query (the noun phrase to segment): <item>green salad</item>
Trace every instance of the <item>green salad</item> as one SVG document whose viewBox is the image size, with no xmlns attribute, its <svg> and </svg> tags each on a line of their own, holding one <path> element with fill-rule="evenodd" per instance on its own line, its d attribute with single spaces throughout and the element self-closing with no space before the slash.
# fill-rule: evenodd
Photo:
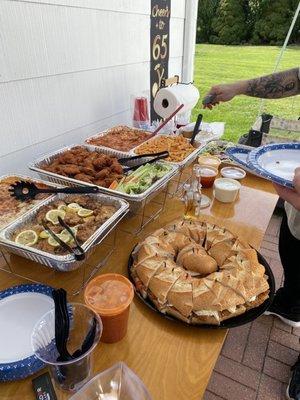
<svg viewBox="0 0 300 400">
<path fill-rule="evenodd" d="M 168 165 L 164 164 L 156 163 L 158 164 L 147 164 L 138 168 L 138 169 L 122 179 L 117 186 L 115 190 L 128 194 L 140 194 L 144 192 L 153 185 L 153 183 L 165 176 L 169 172 L 171 171 L 172 167 Z"/>
</svg>

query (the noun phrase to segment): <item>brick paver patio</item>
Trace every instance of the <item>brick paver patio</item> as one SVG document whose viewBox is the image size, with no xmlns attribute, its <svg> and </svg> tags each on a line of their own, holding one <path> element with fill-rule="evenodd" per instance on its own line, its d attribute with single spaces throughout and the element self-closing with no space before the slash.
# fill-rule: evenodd
<svg viewBox="0 0 300 400">
<path fill-rule="evenodd" d="M 300 329 L 292 329 L 276 318 L 269 316 L 263 316 L 249 324 L 230 330 L 214 370 L 203 400 L 280 400 L 285 399 L 285 393 L 290 371 L 290 367 L 296 360 L 300 351 Z M 278 251 L 278 240 L 281 217 L 274 214 L 269 225 L 260 250 L 271 266 L 276 280 L 276 286 L 279 287 L 282 281 L 283 273 Z"/>
</svg>

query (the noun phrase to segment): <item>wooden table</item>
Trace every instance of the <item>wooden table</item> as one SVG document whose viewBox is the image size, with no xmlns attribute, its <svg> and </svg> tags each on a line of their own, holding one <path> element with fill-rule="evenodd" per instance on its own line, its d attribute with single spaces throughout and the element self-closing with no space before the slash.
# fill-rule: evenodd
<svg viewBox="0 0 300 400">
<path fill-rule="evenodd" d="M 135 299 L 131 309 L 127 336 L 121 342 L 114 344 L 100 344 L 95 351 L 95 373 L 110 367 L 116 362 L 122 360 L 140 376 L 155 400 L 200 400 L 203 395 L 226 335 L 226 330 L 209 330 L 193 327 L 189 328 L 164 319 L 143 305 L 139 300 Z M 203 210 L 203 217 L 216 220 L 259 250 L 260 245 L 278 198 L 271 184 L 259 178 L 249 175 L 243 180 L 240 195 L 236 202 L 232 204 L 226 204 L 214 201 L 209 209 Z M 121 228 L 130 226 L 131 220 L 125 220 L 118 229 L 117 236 L 118 247 L 106 266 L 100 271 L 104 273 L 115 271 L 126 275 L 128 256 L 135 243 L 148 233 L 181 215 L 183 211 L 182 203 L 176 199 L 168 199 L 165 210 L 159 218 L 150 224 L 138 238 L 121 232 Z M 80 273 L 76 271 L 71 273 L 60 273 L 47 270 L 24 259 L 15 256 L 10 260 L 17 267 L 22 269 L 26 268 L 34 279 L 39 280 L 43 277 L 48 284 L 58 287 L 65 287 L 68 291 Z M 31 377 L 23 381 L 0 384 L 0 400 L 30 400 L 34 398 L 31 388 Z M 15 284 L 21 284 L 22 280 L 4 272 L 0 272 L 0 290 Z M 82 302 L 82 293 L 74 299 Z M 210 189 L 205 193 L 212 197 Z"/>
</svg>

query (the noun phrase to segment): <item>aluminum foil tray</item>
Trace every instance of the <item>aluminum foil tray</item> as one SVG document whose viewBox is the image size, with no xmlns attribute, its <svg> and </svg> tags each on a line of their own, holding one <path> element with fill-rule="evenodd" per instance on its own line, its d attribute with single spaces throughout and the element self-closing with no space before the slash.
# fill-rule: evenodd
<svg viewBox="0 0 300 400">
<path fill-rule="evenodd" d="M 0 177 L 0 182 L 6 179 L 12 178 L 16 178 L 20 180 L 29 180 L 33 182 L 41 183 L 46 185 L 55 187 L 62 186 L 60 185 L 56 185 L 48 181 L 41 180 L 34 177 L 32 177 L 20 174 L 8 174 Z M 36 207 L 42 204 L 52 196 L 50 193 L 45 199 L 37 200 L 36 199 L 35 204 L 32 204 L 28 210 L 16 216 L 13 220 L 6 224 L 2 224 L 1 221 L 1 217 L 0 220 L 0 230 L 4 229 L 4 228 L 12 223 L 24 215 L 25 215 Z"/>
<path fill-rule="evenodd" d="M 106 130 L 98 133 L 94 135 L 89 137 L 85 140 L 85 144 L 94 150 L 98 148 L 98 149 L 102 149 L 115 150 L 122 154 L 123 157 L 126 157 L 125 156 L 133 153 L 135 149 L 139 147 L 141 145 L 138 145 L 127 151 L 122 151 L 111 148 L 101 145 L 97 145 L 90 143 L 89 144 L 89 140 L 100 137 L 104 136 L 109 133 L 110 130 L 114 128 L 110 128 Z M 132 128 L 138 130 L 145 132 L 145 130 L 144 129 Z M 153 133 L 149 131 L 149 136 Z M 150 139 L 151 138 L 145 140 L 145 141 Z"/>
<path fill-rule="evenodd" d="M 128 211 L 129 207 L 128 203 L 122 199 L 102 194 L 88 194 L 88 196 L 93 197 L 105 204 L 109 205 L 113 205 L 117 207 L 117 211 L 103 224 L 97 229 L 94 233 L 82 246 L 86 253 L 86 259 L 78 262 L 73 255 L 57 255 L 49 253 L 33 248 L 17 244 L 12 239 L 15 230 L 33 221 L 41 207 L 51 203 L 56 200 L 63 199 L 69 195 L 65 194 L 58 194 L 46 200 L 25 215 L 14 222 L 0 232 L 0 245 L 10 252 L 39 263 L 56 270 L 65 272 L 74 270 L 84 263 L 93 250 L 94 246 L 100 244 L 105 238 L 117 225 L 121 221 Z"/>
<path fill-rule="evenodd" d="M 140 194 L 131 195 L 114 190 L 98 186 L 103 193 L 119 197 L 127 200 L 132 208 L 136 207 L 138 203 L 143 203 L 144 201 L 154 197 L 153 195 L 157 195 L 178 172 L 179 171 L 178 166 L 173 163 L 167 163 L 173 167 L 165 176 L 157 181 L 149 188 L 144 192 Z M 79 145 L 71 145 L 45 155 L 36 160 L 28 166 L 30 169 L 36 172 L 43 178 L 49 180 L 54 183 L 71 186 L 81 185 L 82 186 L 94 186 L 96 185 L 63 176 L 42 169 L 43 164 L 48 164 L 58 155 Z M 124 154 L 112 149 L 95 147 L 94 151 L 113 156 L 117 158 L 123 158 Z M 132 161 L 132 166 L 136 163 L 140 163 L 140 159 L 136 161 Z M 84 147 L 92 151 L 90 147 L 86 145 L 81 145 Z M 127 154 L 128 158 L 131 155 Z"/>
<path fill-rule="evenodd" d="M 202 146 L 202 144 L 198 147 L 183 160 L 180 162 L 178 162 L 164 161 L 170 164 L 178 166 L 179 170 L 183 170 L 183 169 L 191 164 L 197 157 L 201 151 L 201 149 L 205 146 L 205 142 Z M 157 134 L 157 135 L 150 139 L 149 140 L 149 141 L 153 140 L 158 137 L 163 136 L 167 136 L 162 134 Z M 137 146 L 135 150 L 139 148 L 139 147 L 143 145 L 142 143 L 141 145 Z M 136 154 L 136 152 L 135 151 L 132 153 Z"/>
</svg>

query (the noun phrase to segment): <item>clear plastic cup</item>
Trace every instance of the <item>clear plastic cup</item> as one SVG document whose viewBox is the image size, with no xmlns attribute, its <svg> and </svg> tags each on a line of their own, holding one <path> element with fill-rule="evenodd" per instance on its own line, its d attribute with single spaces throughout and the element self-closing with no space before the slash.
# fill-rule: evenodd
<svg viewBox="0 0 300 400">
<path fill-rule="evenodd" d="M 103 325 L 103 333 L 101 339 L 102 342 L 109 343 L 114 343 L 119 341 L 127 334 L 127 329 L 130 306 L 134 296 L 134 291 L 133 286 L 129 280 L 122 275 L 112 273 L 100 275 L 90 281 L 85 290 L 84 294 L 84 298 L 87 305 L 100 315 Z M 113 287 L 114 283 L 117 286 Z"/>
<path fill-rule="evenodd" d="M 110 368 L 97 375 L 83 387 L 81 388 L 79 392 L 72 396 L 69 400 L 101 400 L 99 399 L 108 400 L 151 400 L 151 397 L 146 387 L 139 377 L 123 362 L 119 362 Z"/>
<path fill-rule="evenodd" d="M 47 365 L 56 386 L 60 389 L 72 392 L 76 392 L 80 388 L 92 377 L 92 353 L 99 341 L 102 333 L 102 322 L 98 315 L 88 307 L 83 304 L 75 303 L 68 303 L 68 309 L 70 320 L 70 329 L 67 347 L 70 354 L 73 354 L 76 350 L 80 349 L 88 333 L 92 327 L 96 318 L 96 333 L 91 347 L 82 355 L 70 361 L 56 361 L 59 356 L 55 341 L 55 310 L 53 309 L 46 313 L 36 324 L 32 332 L 31 341 L 32 347 L 37 358 L 38 358 Z"/>
</svg>

